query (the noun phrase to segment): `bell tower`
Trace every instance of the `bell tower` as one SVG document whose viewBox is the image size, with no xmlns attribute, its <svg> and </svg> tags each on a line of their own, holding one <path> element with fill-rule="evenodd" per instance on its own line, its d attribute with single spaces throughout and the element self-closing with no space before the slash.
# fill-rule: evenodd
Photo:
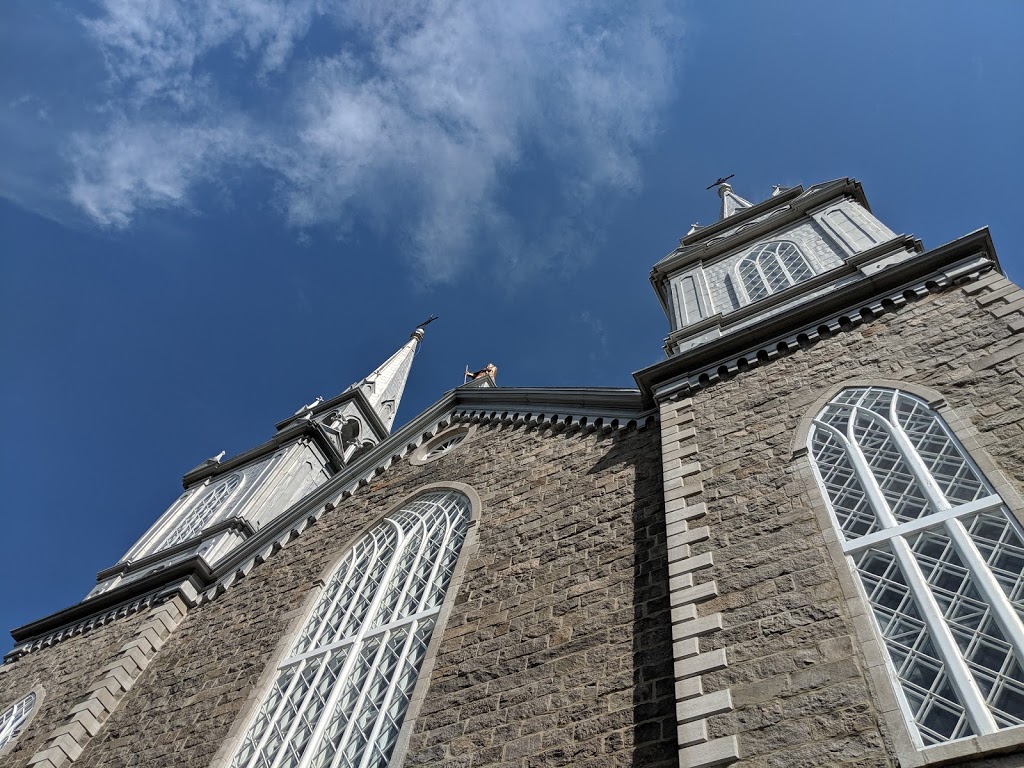
<svg viewBox="0 0 1024 768">
<path fill-rule="evenodd" d="M 664 347 L 670 358 L 721 338 L 765 330 L 765 321 L 792 316 L 794 311 L 824 294 L 865 288 L 879 270 L 891 269 L 923 252 L 922 243 L 907 235 L 897 235 L 873 215 L 859 182 L 846 178 L 808 187 L 776 188 L 768 198 L 755 204 L 738 195 L 725 179 L 717 183 L 721 204 L 720 220 L 705 227 L 694 225 L 676 248 L 654 266 L 650 278 L 671 326 Z"/>
</svg>

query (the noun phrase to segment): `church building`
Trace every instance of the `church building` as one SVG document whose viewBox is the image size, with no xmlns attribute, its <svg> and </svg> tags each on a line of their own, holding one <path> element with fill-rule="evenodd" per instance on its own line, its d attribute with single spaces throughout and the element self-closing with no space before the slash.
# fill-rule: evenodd
<svg viewBox="0 0 1024 768">
<path fill-rule="evenodd" d="M 690 231 L 652 268 L 651 283 L 668 320 L 664 360 L 634 374 L 636 388 L 503 388 L 492 365 L 395 429 L 395 418 L 414 359 L 429 329 L 421 327 L 377 369 L 333 398 L 308 403 L 275 425 L 269 440 L 237 456 L 211 458 L 183 475 L 183 492 L 81 601 L 12 631 L 15 644 L 0 666 L 0 767 L 378 768 L 405 766 L 460 768 L 699 768 L 724 765 L 764 768 L 968 766 L 979 768 L 1024 767 L 1024 291 L 1005 279 L 987 228 L 933 248 L 888 228 L 872 211 L 860 183 L 847 179 L 782 189 L 753 204 L 720 179 L 721 219 Z"/>
</svg>

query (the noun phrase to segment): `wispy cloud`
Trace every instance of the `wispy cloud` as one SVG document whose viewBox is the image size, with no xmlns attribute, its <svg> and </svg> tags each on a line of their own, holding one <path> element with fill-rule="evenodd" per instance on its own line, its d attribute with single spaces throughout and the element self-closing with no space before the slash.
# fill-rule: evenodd
<svg viewBox="0 0 1024 768">
<path fill-rule="evenodd" d="M 102 127 L 76 133 L 69 147 L 71 199 L 101 227 L 127 227 L 146 208 L 193 206 L 198 189 L 229 166 L 249 165 L 267 170 L 279 181 L 269 193 L 294 228 L 343 227 L 357 218 L 403 236 L 424 279 L 441 282 L 453 279 L 471 258 L 499 254 L 509 264 L 543 261 L 574 245 L 572 225 L 598 197 L 639 185 L 638 156 L 657 130 L 665 106 L 673 97 L 680 23 L 666 7 L 633 5 L 614 15 L 606 6 L 525 0 L 509 3 L 402 2 L 311 0 L 210 0 L 192 5 L 171 0 L 105 0 L 101 13 L 85 26 L 103 53 L 109 74 Z M 539 169 L 552 180 L 549 204 L 527 216 L 509 203 L 519 176 Z"/>
</svg>

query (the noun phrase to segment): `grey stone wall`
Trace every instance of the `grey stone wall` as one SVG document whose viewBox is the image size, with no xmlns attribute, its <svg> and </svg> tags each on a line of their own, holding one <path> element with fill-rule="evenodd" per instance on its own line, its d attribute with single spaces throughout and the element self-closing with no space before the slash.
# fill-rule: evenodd
<svg viewBox="0 0 1024 768">
<path fill-rule="evenodd" d="M 918 758 L 908 756 L 906 734 L 893 727 L 895 698 L 878 674 L 881 659 L 861 642 L 854 624 L 868 620 L 863 603 L 842 586 L 851 578 L 826 548 L 818 491 L 790 451 L 798 425 L 827 390 L 847 382 L 902 381 L 939 391 L 949 407 L 943 414 L 956 414 L 974 434 L 976 458 L 992 457 L 985 470 L 1000 469 L 1018 492 L 1024 489 L 1024 381 L 1021 376 L 1024 294 L 996 274 L 963 288 L 929 296 L 906 307 L 694 394 L 676 410 L 692 422 L 701 460 L 686 503 L 706 505 L 707 538 L 692 545 L 692 554 L 712 553 L 715 565 L 694 574 L 697 584 L 716 582 L 715 596 L 698 606 L 701 617 L 721 613 L 723 629 L 700 638 L 702 655 L 724 648 L 728 666 L 702 675 L 703 693 L 730 690 L 732 710 L 707 718 L 708 744 L 737 736 L 740 765 L 762 768 L 838 765 L 892 766 L 897 752 L 905 767 Z M 1019 765 L 1019 757 L 990 760 L 983 765 Z"/>
<path fill-rule="evenodd" d="M 53 646 L 36 652 L 15 662 L 0 666 L 0 710 L 5 709 L 37 686 L 41 686 L 45 692 L 36 712 L 11 749 L 0 758 L 0 766 L 13 768 L 25 766 L 36 751 L 42 747 L 49 734 L 66 720 L 70 711 L 86 694 L 102 668 L 111 662 L 123 644 L 128 643 L 146 619 L 148 609 L 116 619 L 86 633 L 70 637 Z"/>
<path fill-rule="evenodd" d="M 406 765 L 538 766 L 673 765 L 676 751 L 659 451 L 657 428 L 604 434 L 481 425 L 462 445 L 440 459 L 418 467 L 402 461 L 355 494 L 215 600 L 190 609 L 74 764 L 78 766 L 209 766 L 241 716 L 263 693 L 258 683 L 292 625 L 303 616 L 315 583 L 359 531 L 423 484 L 447 480 L 470 484 L 483 500 L 475 553 L 468 564 L 434 661 L 432 680 L 410 740 Z M 28 655 L 11 666 L 27 679 L 64 645 Z M 77 640 L 91 654 L 119 644 L 92 632 Z M 25 734 L 25 744 L 53 728 L 49 721 Z"/>
</svg>

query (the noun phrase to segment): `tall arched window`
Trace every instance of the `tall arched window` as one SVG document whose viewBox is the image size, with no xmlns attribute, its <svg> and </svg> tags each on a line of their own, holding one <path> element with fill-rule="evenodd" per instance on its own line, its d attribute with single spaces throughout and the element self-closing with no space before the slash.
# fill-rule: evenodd
<svg viewBox="0 0 1024 768">
<path fill-rule="evenodd" d="M 737 273 L 750 301 L 756 301 L 813 276 L 815 272 L 807 258 L 794 243 L 787 241 L 772 241 L 757 246 L 739 261 L 736 267 Z"/>
<path fill-rule="evenodd" d="M 22 727 L 31 715 L 36 703 L 36 695 L 33 691 L 22 698 L 0 715 L 0 751 L 17 737 Z"/>
<path fill-rule="evenodd" d="M 940 416 L 919 398 L 895 389 L 870 387 L 845 389 L 817 415 L 808 439 L 815 472 L 846 552 L 860 577 L 885 644 L 919 743 L 926 746 L 1024 723 L 1024 542 L 1019 524 Z"/>
<path fill-rule="evenodd" d="M 232 768 L 326 767 L 343 766 L 363 768 L 387 766 L 470 521 L 470 499 L 454 490 L 423 494 L 380 522 L 358 540 L 333 573 L 259 709 L 231 763 Z"/>
<path fill-rule="evenodd" d="M 197 536 L 206 526 L 223 504 L 238 487 L 242 479 L 240 474 L 233 474 L 216 485 L 197 501 L 184 519 L 166 536 L 157 549 L 164 549 L 175 545 Z"/>
</svg>

